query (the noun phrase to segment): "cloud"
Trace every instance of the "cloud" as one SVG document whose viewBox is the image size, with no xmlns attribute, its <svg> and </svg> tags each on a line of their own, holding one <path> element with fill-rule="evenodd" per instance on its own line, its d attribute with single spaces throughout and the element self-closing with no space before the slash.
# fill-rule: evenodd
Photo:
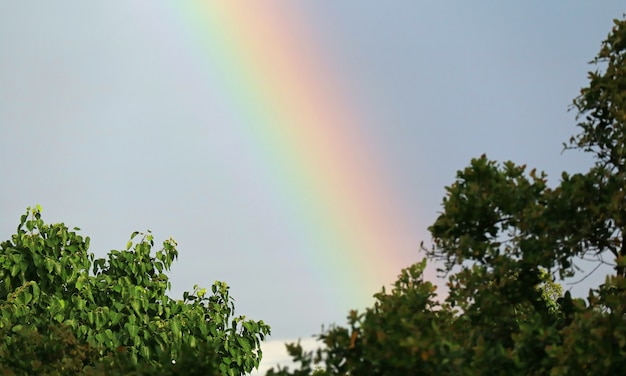
<svg viewBox="0 0 626 376">
<path fill-rule="evenodd" d="M 287 366 L 291 369 L 297 365 L 291 361 L 291 357 L 287 353 L 285 346 L 286 343 L 293 343 L 298 341 L 298 339 L 286 339 L 284 340 L 274 340 L 266 342 L 262 344 L 263 358 L 258 371 L 252 372 L 251 375 L 263 375 L 270 369 L 278 365 L 283 366 Z M 300 343 L 305 351 L 310 351 L 320 347 L 320 343 L 314 338 L 306 338 L 300 339 Z"/>
</svg>

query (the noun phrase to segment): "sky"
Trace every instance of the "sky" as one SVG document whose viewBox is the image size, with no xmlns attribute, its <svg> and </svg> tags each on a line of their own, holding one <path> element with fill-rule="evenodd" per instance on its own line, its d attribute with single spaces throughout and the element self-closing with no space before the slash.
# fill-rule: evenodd
<svg viewBox="0 0 626 376">
<path fill-rule="evenodd" d="M 266 322 L 273 328 L 263 367 L 279 359 L 283 342 L 312 336 L 331 323 L 343 324 L 350 309 L 362 309 L 372 303 L 372 295 L 392 283 L 401 269 L 421 259 L 420 242 L 429 242 L 427 227 L 436 219 L 445 191 L 457 172 L 483 153 L 498 161 L 510 160 L 546 171 L 554 184 L 562 171 L 584 171 L 590 164 L 589 157 L 574 151 L 562 152 L 562 143 L 577 132 L 570 103 L 587 81 L 588 66 L 616 19 L 626 11 L 620 1 L 586 2 L 399 1 L 386 3 L 366 0 L 325 1 L 193 1 L 23 2 L 0 0 L 0 238 L 9 239 L 26 207 L 41 204 L 46 222 L 63 222 L 91 238 L 91 252 L 102 258 L 111 249 L 122 249 L 132 232 L 150 229 L 158 242 L 173 237 L 178 242 L 180 255 L 171 272 L 172 296 L 221 280 L 229 284 L 238 314 Z M 600 271 L 581 284 L 565 287 L 579 293 L 605 278 Z M 441 286 L 432 265 L 426 277 Z"/>
</svg>

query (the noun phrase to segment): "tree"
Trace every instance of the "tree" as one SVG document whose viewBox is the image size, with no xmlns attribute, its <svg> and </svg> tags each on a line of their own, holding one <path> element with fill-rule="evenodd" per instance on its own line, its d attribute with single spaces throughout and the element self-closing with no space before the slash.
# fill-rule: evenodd
<svg viewBox="0 0 626 376">
<path fill-rule="evenodd" d="M 585 173 L 562 173 L 560 183 L 549 186 L 546 174 L 509 161 L 500 164 L 483 156 L 472 160 L 467 168 L 457 173 L 455 182 L 446 188 L 442 212 L 429 229 L 434 240 L 431 247 L 423 249 L 429 259 L 436 261 L 448 278 L 449 295 L 440 303 L 434 300 L 432 284 L 422 280 L 423 262 L 403 270 L 391 293 L 379 292 L 375 305 L 361 314 L 354 312 L 348 318 L 348 328 L 334 327 L 318 336 L 325 347 L 314 353 L 304 353 L 296 343 L 287 347 L 302 367 L 292 373 L 286 369 L 271 370 L 270 375 L 305 375 L 317 363 L 327 375 L 406 375 L 429 374 L 456 375 L 604 375 L 621 373 L 626 365 L 626 142 L 626 20 L 614 20 L 615 25 L 592 63 L 600 68 L 589 74 L 589 84 L 573 102 L 580 131 L 563 147 L 591 153 L 596 163 Z M 571 277 L 579 271 L 575 263 L 581 258 L 615 266 L 615 275 L 607 277 L 605 283 L 590 290 L 587 300 L 574 299 L 554 282 L 555 277 Z"/>
<path fill-rule="evenodd" d="M 527 375 L 542 362 L 536 355 L 532 359 L 535 363 L 527 363 L 528 359 L 519 356 L 535 351 L 543 343 L 552 343 L 552 333 L 549 327 L 540 335 L 535 329 L 536 324 L 541 322 L 541 317 L 525 303 L 514 303 L 509 310 L 498 312 L 500 305 L 490 306 L 484 303 L 487 299 L 478 300 L 487 311 L 482 315 L 475 304 L 466 303 L 465 310 L 459 309 L 459 298 L 451 296 L 443 302 L 436 300 L 436 286 L 422 278 L 427 264 L 425 260 L 403 269 L 390 291 L 383 290 L 374 295 L 376 302 L 363 313 L 350 312 L 347 327 L 335 326 L 317 336 L 323 347 L 314 352 L 304 352 L 299 344 L 289 344 L 286 348 L 300 368 L 292 371 L 284 367 L 270 370 L 267 376 L 310 375 L 318 366 L 316 374 L 323 375 L 457 375 L 514 374 Z M 555 300 L 559 293 L 559 286 L 555 284 L 548 273 L 543 273 L 541 282 L 536 288 L 539 295 L 545 298 L 545 311 L 551 312 L 553 321 L 559 320 L 560 311 L 552 310 L 559 305 Z M 515 344 L 512 348 L 503 334 L 498 334 L 497 327 L 517 325 Z M 495 292 L 497 285 L 483 281 L 486 291 Z M 462 281 L 466 276 L 456 275 L 453 280 Z M 493 313 L 502 313 L 507 315 L 499 316 Z M 491 373 L 485 371 L 493 369 Z"/>
<path fill-rule="evenodd" d="M 581 189 L 575 194 L 586 193 L 587 200 L 591 200 L 590 195 L 597 194 L 596 202 L 591 201 L 595 206 L 596 212 L 587 213 L 589 225 L 578 237 L 588 240 L 583 245 L 587 251 L 599 256 L 604 253 L 609 253 L 615 260 L 617 276 L 626 276 L 624 260 L 626 256 L 626 203 L 625 199 L 626 173 L 626 22 L 616 20 L 612 31 L 604 42 L 599 53 L 591 64 L 605 66 L 603 71 L 597 70 L 589 73 L 590 84 L 581 90 L 581 94 L 574 100 L 574 107 L 579 111 L 578 120 L 583 119 L 578 124 L 581 132 L 570 139 L 569 147 L 592 153 L 596 161 L 595 165 L 583 179 L 588 187 L 583 193 Z"/>
<path fill-rule="evenodd" d="M 425 260 L 402 271 L 392 290 L 388 294 L 384 290 L 375 295 L 376 301 L 373 307 L 360 314 L 356 311 L 351 311 L 348 317 L 348 328 L 335 326 L 317 337 L 326 347 L 316 352 L 304 353 L 298 343 L 286 346 L 289 352 L 302 367 L 291 374 L 286 368 L 268 371 L 267 375 L 310 375 L 316 364 L 324 364 L 316 374 L 327 375 L 393 375 L 434 374 L 440 368 L 435 360 L 439 354 L 438 350 L 446 346 L 438 334 L 447 329 L 451 323 L 452 313 L 448 306 L 436 311 L 437 304 L 434 298 L 434 285 L 423 281 L 422 274 L 426 264 Z"/>
<path fill-rule="evenodd" d="M 209 294 L 206 289 L 195 286 L 193 292 L 184 292 L 182 300 L 174 300 L 166 295 L 170 283 L 166 274 L 178 254 L 175 241 L 170 239 L 163 242 L 163 248 L 152 255 L 154 241 L 151 233 L 133 233 L 125 249 L 110 251 L 106 260 L 88 253 L 89 238 L 84 238 L 62 224 L 46 225 L 41 218 L 41 210 L 38 206 L 22 216 L 16 234 L 0 245 L 0 330 L 3 335 L 3 350 L 17 349 L 14 345 L 42 334 L 49 339 L 54 330 L 60 331 L 64 339 L 76 344 L 76 357 L 84 359 L 80 366 L 92 366 L 106 358 L 121 353 L 133 364 L 141 364 L 155 368 L 172 367 L 172 362 L 191 356 L 203 360 L 207 369 L 219 369 L 223 375 L 237 375 L 249 372 L 259 364 L 262 355 L 260 343 L 271 330 L 263 321 L 246 320 L 244 316 L 234 316 L 234 307 L 227 284 L 216 281 Z M 49 348 L 49 341 L 43 341 L 41 356 L 33 356 L 26 365 L 20 357 L 21 367 L 31 367 L 33 371 L 47 356 L 60 361 L 69 360 L 68 354 Z M 0 362 L 7 362 L 9 358 L 0 351 Z M 7 368 L 10 364 L 3 363 L 1 368 Z"/>
</svg>

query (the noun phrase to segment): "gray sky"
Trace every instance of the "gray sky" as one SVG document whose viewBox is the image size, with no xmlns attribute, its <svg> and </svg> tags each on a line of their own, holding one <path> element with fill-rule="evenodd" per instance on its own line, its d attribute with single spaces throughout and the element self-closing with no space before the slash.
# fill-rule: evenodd
<svg viewBox="0 0 626 376">
<path fill-rule="evenodd" d="M 270 171 L 277 168 L 246 131 L 260 125 L 239 115 L 240 106 L 219 82 L 223 73 L 206 63 L 221 53 L 197 29 L 213 30 L 209 18 L 199 13 L 191 27 L 190 15 L 199 8 L 182 1 L 165 6 L 146 1 L 93 3 L 76 1 L 34 2 L 0 0 L 0 238 L 9 238 L 27 206 L 42 204 L 46 221 L 78 226 L 92 239 L 91 251 L 103 257 L 109 249 L 123 248 L 131 232 L 150 228 L 158 241 L 173 236 L 179 243 L 180 257 L 172 272 L 173 295 L 223 279 L 230 285 L 238 312 L 271 324 L 275 340 L 310 336 L 329 323 L 342 323 L 350 308 L 362 308 L 377 288 L 392 281 L 387 274 L 368 274 L 374 262 L 354 251 L 321 248 L 307 227 L 307 217 L 290 206 L 309 199 Z M 442 1 L 384 2 L 358 0 L 337 2 L 303 1 L 288 5 L 295 18 L 281 19 L 281 1 L 268 2 L 266 7 L 276 9 L 277 30 L 286 35 L 305 36 L 311 60 L 333 74 L 327 77 L 334 92 L 323 93 L 343 100 L 359 123 L 345 132 L 362 135 L 362 149 L 372 164 L 372 176 L 384 176 L 384 181 L 370 182 L 386 195 L 375 200 L 394 206 L 403 225 L 396 233 L 415 247 L 408 250 L 380 250 L 380 259 L 397 270 L 419 259 L 419 241 L 428 241 L 426 227 L 435 219 L 445 189 L 458 169 L 465 168 L 471 158 L 485 153 L 494 160 L 511 160 L 544 170 L 555 180 L 562 170 L 582 171 L 590 161 L 578 152 L 561 153 L 563 142 L 576 132 L 573 114 L 566 110 L 585 82 L 588 64 L 612 26 L 612 19 L 621 17 L 625 7 L 617 1 L 491 2 Z M 330 220 L 342 216 L 338 209 Z M 295 56 L 300 50 L 282 52 Z M 324 170 L 310 175 L 324 177 Z"/>
</svg>

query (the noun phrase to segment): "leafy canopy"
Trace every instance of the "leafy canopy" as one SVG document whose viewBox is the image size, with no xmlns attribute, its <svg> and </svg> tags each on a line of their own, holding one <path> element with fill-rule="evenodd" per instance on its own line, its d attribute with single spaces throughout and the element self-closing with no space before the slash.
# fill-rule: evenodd
<svg viewBox="0 0 626 376">
<path fill-rule="evenodd" d="M 83 365 L 92 365 L 112 354 L 123 352 L 131 363 L 154 366 L 166 364 L 171 367 L 171 362 L 192 355 L 226 375 L 237 375 L 249 372 L 258 366 L 262 355 L 260 343 L 271 330 L 263 321 L 248 320 L 243 316 L 235 316 L 233 301 L 225 282 L 215 282 L 210 291 L 195 285 L 193 292 L 185 292 L 182 300 L 171 299 L 166 293 L 171 286 L 166 273 L 178 255 L 175 241 L 170 239 L 163 242 L 162 249 L 153 254 L 154 241 L 151 233 L 134 232 L 124 250 L 111 250 L 106 258 L 97 258 L 88 252 L 89 238 L 84 238 L 61 223 L 51 225 L 45 224 L 41 218 L 41 208 L 36 207 L 22 216 L 15 235 L 0 244 L 0 332 L 4 335 L 0 352 L 0 366 L 6 368 L 18 361 L 22 363 L 16 368 L 38 374 L 37 367 L 43 366 L 41 357 L 21 360 L 8 350 L 16 348 L 14 344 L 27 338 L 37 338 L 37 333 L 50 333 L 51 327 L 63 333 L 60 338 L 75 338 L 78 343 L 90 346 Z M 67 354 L 56 355 L 51 348 L 46 356 L 61 361 Z"/>
</svg>

